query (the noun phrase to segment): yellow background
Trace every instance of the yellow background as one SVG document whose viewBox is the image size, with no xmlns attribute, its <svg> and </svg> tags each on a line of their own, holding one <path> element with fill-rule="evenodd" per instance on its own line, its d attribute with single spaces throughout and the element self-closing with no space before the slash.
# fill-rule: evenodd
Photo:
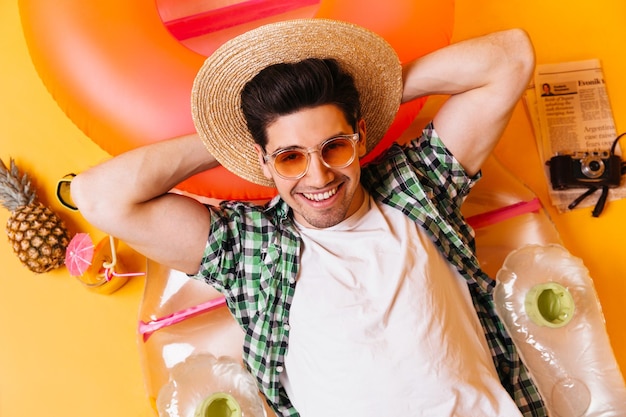
<svg viewBox="0 0 626 417">
<path fill-rule="evenodd" d="M 133 278 L 120 290 L 109 296 L 89 292 L 63 268 L 43 275 L 34 275 L 21 266 L 5 239 L 0 237 L 0 417 L 16 417 L 46 414 L 58 416 L 152 416 L 144 389 L 136 338 L 137 315 L 143 289 L 143 278 Z M 7 161 L 10 155 L 35 177 L 42 200 L 63 216 L 72 231 L 88 231 L 97 241 L 105 236 L 88 226 L 77 214 L 66 211 L 54 199 L 54 188 L 57 180 L 69 172 L 78 172 L 108 157 L 70 122 L 45 89 L 31 64 L 21 31 L 16 1 L 0 0 L 0 158 Z M 458 0 L 454 41 L 491 31 L 516 26 L 526 29 L 534 40 L 538 63 L 598 58 L 602 61 L 618 133 L 626 130 L 626 61 L 624 54 L 626 3 L 620 0 L 578 1 L 552 0 Z M 626 201 L 611 202 L 599 219 L 591 218 L 590 209 L 581 209 L 565 214 L 556 214 L 549 205 L 547 190 L 531 129 L 523 108 L 520 104 L 496 152 L 497 156 L 540 197 L 549 210 L 567 248 L 575 255 L 582 258 L 591 273 L 603 308 L 612 345 L 622 369 L 626 369 L 626 336 L 623 320 L 626 309 L 626 259 L 623 242 L 626 229 Z M 143 259 L 132 255 L 126 257 L 133 267 L 141 268 Z M 5 223 L 10 213 L 3 210 L 0 214 L 0 223 Z"/>
</svg>

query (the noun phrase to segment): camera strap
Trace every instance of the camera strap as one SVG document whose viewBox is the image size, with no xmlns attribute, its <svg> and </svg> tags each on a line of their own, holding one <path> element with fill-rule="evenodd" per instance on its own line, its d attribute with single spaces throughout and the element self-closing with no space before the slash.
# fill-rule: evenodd
<svg viewBox="0 0 626 417">
<path fill-rule="evenodd" d="M 598 189 L 602 188 L 601 194 L 597 201 L 592 214 L 593 217 L 599 217 L 604 209 L 608 197 L 609 187 L 607 186 L 603 186 L 601 187 L 591 187 L 572 202 L 567 206 L 570 210 L 574 208 L 588 197 L 594 194 Z"/>
<path fill-rule="evenodd" d="M 589 188 L 582 194 L 574 200 L 568 205 L 568 209 L 571 210 L 578 206 L 578 205 L 588 197 L 595 193 L 598 189 L 599 188 L 594 186 Z"/>
</svg>

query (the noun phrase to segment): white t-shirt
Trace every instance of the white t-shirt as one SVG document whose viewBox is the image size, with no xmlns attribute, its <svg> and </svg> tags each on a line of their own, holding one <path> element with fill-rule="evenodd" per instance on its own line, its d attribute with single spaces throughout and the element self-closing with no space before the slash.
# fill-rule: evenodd
<svg viewBox="0 0 626 417">
<path fill-rule="evenodd" d="M 357 213 L 336 226 L 321 230 L 299 227 L 303 240 L 302 264 L 290 313 L 289 345 L 281 380 L 293 404 L 302 417 L 340 417 L 490 416 L 514 417 L 522 414 L 499 382 L 483 332 L 474 309 L 465 280 L 446 261 L 425 233 L 398 210 L 377 203 L 368 196 Z"/>
</svg>

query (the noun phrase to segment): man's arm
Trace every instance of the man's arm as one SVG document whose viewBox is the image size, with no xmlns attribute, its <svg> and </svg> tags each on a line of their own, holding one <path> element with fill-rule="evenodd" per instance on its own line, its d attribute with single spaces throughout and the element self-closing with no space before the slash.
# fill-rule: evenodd
<svg viewBox="0 0 626 417">
<path fill-rule="evenodd" d="M 207 209 L 194 199 L 168 192 L 183 180 L 195 174 L 219 165 L 209 153 L 196 134 L 159 142 L 133 150 L 111 159 L 76 176 L 71 183 L 72 198 L 86 220 L 101 230 L 122 240 L 141 253 L 158 262 L 187 273 L 197 273 L 209 231 L 210 221 Z"/>
<path fill-rule="evenodd" d="M 448 148 L 464 167 L 470 176 L 477 173 L 502 134 L 516 105 L 529 81 L 534 67 L 534 53 L 532 45 L 526 33 L 519 29 L 512 29 L 456 43 L 441 49 L 405 65 L 403 69 L 404 83 L 403 102 L 422 96 L 438 94 L 451 95 L 435 116 L 433 125 Z"/>
</svg>

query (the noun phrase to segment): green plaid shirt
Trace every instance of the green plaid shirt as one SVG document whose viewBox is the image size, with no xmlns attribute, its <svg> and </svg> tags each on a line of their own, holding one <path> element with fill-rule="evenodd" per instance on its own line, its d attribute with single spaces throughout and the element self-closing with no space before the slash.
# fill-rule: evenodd
<svg viewBox="0 0 626 417">
<path fill-rule="evenodd" d="M 290 208 L 277 196 L 265 207 L 239 202 L 224 202 L 218 207 L 210 207 L 212 225 L 200 271 L 195 277 L 206 281 L 225 295 L 230 310 L 245 332 L 243 351 L 244 362 L 275 411 L 281 416 L 298 416 L 279 381 L 289 340 L 289 313 L 294 293 L 300 260 L 301 241 L 290 215 Z M 431 124 L 425 128 L 422 136 L 404 147 L 395 144 L 378 160 L 363 168 L 361 182 L 375 199 L 399 210 L 427 231 L 439 249 L 467 281 L 475 308 L 485 333 L 500 380 L 525 416 L 547 416 L 540 396 L 494 308 L 492 294 L 495 282 L 481 270 L 474 252 L 473 232 L 461 215 L 460 206 L 479 176 L 469 178 L 438 137 Z"/>
</svg>

